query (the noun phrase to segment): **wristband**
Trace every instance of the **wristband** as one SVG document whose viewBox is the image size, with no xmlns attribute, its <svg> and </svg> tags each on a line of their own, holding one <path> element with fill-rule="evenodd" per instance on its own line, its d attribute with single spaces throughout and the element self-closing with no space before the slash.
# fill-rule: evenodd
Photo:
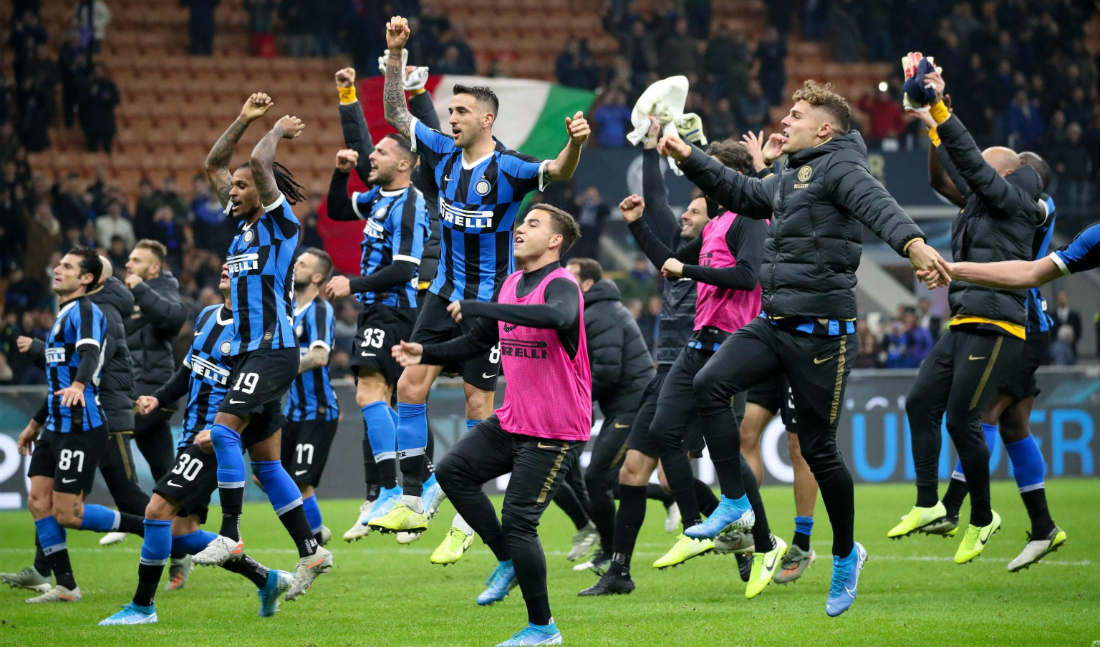
<svg viewBox="0 0 1100 647">
<path fill-rule="evenodd" d="M 907 258 L 909 254 L 909 249 L 914 243 L 919 241 L 924 242 L 923 238 L 918 237 L 910 240 L 904 245 L 903 249 L 903 253 Z"/>
<path fill-rule="evenodd" d="M 349 87 L 339 87 L 338 91 L 341 105 L 345 105 L 357 102 L 356 90 L 354 85 Z"/>
<path fill-rule="evenodd" d="M 419 89 L 408 90 L 408 94 L 410 97 L 419 95 L 424 93 L 427 90 L 424 88 L 417 88 Z"/>
<path fill-rule="evenodd" d="M 937 123 L 937 124 L 941 124 L 947 120 L 950 116 L 950 112 L 944 103 L 942 99 L 930 107 L 930 113 Z"/>
<path fill-rule="evenodd" d="M 929 129 L 927 134 L 931 142 L 934 147 L 939 147 L 941 144 L 941 140 L 938 134 L 936 126 Z"/>
</svg>

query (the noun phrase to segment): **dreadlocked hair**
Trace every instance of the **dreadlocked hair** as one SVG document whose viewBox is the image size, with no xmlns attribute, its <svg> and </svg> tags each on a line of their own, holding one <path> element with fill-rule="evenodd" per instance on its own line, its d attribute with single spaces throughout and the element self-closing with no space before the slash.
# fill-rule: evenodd
<svg viewBox="0 0 1100 647">
<path fill-rule="evenodd" d="M 285 197 L 288 202 L 292 205 L 305 200 L 304 189 L 294 178 L 293 174 L 287 167 L 276 161 L 272 161 L 272 172 L 276 182 L 276 186 Z"/>
</svg>

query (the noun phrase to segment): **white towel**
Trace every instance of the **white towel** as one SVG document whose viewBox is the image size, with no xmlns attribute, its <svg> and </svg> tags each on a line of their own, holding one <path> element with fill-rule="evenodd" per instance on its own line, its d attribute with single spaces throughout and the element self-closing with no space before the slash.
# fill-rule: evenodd
<svg viewBox="0 0 1100 647">
<path fill-rule="evenodd" d="M 649 129 L 651 116 L 656 118 L 662 129 L 661 136 L 677 135 L 705 146 L 707 138 L 703 135 L 700 117 L 692 113 L 684 113 L 689 84 L 686 76 L 678 75 L 659 80 L 648 87 L 639 98 L 632 110 L 631 121 L 634 128 L 626 137 L 633 146 L 643 141 Z M 683 175 L 672 158 L 666 158 L 673 172 L 678 175 Z"/>
</svg>

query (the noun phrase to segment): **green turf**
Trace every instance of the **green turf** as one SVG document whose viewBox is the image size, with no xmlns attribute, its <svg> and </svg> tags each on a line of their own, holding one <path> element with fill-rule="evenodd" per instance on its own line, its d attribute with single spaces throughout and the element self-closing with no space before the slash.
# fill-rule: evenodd
<svg viewBox="0 0 1100 647">
<path fill-rule="evenodd" d="M 995 483 L 992 497 L 1005 525 L 976 563 L 958 567 L 951 560 L 958 540 L 921 536 L 890 543 L 884 534 L 913 501 L 913 486 L 858 486 L 856 538 L 864 543 L 870 555 L 853 609 L 837 619 L 827 618 L 823 609 L 830 575 L 828 526 L 821 503 L 813 541 L 821 557 L 797 583 L 771 586 L 755 600 L 745 600 L 733 556 L 705 556 L 668 571 L 658 572 L 648 565 L 671 545 L 672 537 L 663 532 L 663 509 L 652 503 L 632 569 L 638 589 L 628 597 L 578 598 L 575 593 L 596 580 L 590 573 L 574 573 L 564 558 L 573 529 L 559 510 L 548 510 L 542 529 L 548 556 L 551 603 L 567 644 L 834 645 L 1087 645 L 1100 637 L 1100 585 L 1098 519 L 1100 492 L 1096 479 L 1067 479 L 1048 482 L 1051 508 L 1070 539 L 1062 549 L 1027 571 L 1010 575 L 1004 567 L 1023 545 L 1027 516 L 1011 482 Z M 0 644 L 99 645 L 237 645 L 452 644 L 493 645 L 525 624 L 524 606 L 518 589 L 501 604 L 482 609 L 473 602 L 494 564 L 488 550 L 478 542 L 459 564 L 445 568 L 428 564 L 428 555 L 444 535 L 451 511 L 446 503 L 437 522 L 420 542 L 401 548 L 388 536 L 372 535 L 350 546 L 338 539 L 356 515 L 358 501 L 324 501 L 321 507 L 334 534 L 335 568 L 298 601 L 285 603 L 277 617 L 259 619 L 255 591 L 243 578 L 217 569 L 197 569 L 185 590 L 158 594 L 159 625 L 100 628 L 95 624 L 130 599 L 135 582 L 139 541 L 133 537 L 117 547 L 99 548 L 94 534 L 69 531 L 69 544 L 84 600 L 78 604 L 24 605 L 25 591 L 0 590 Z M 242 524 L 248 552 L 270 566 L 292 569 L 296 557 L 282 528 L 267 506 L 249 505 Z M 27 513 L 0 513 L 0 571 L 18 570 L 30 563 L 32 527 Z M 792 531 L 793 504 L 789 488 L 769 487 L 764 493 L 775 531 L 788 539 Z"/>
</svg>

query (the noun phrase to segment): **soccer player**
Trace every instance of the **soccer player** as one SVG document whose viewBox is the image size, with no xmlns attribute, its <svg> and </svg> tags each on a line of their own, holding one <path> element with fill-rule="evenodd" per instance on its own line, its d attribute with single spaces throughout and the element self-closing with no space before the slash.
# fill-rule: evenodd
<svg viewBox="0 0 1100 647">
<path fill-rule="evenodd" d="M 476 602 L 483 605 L 499 602 L 518 582 L 527 606 L 529 624 L 501 645 L 561 644 L 561 635 L 552 618 L 547 594 L 545 558 L 537 534 L 539 519 L 570 467 L 570 457 L 580 453 L 591 432 L 591 379 L 583 317 L 583 301 L 574 277 L 560 265 L 560 256 L 580 237 L 579 227 L 573 217 L 554 206 L 535 204 L 514 232 L 515 258 L 520 270 L 506 277 L 494 304 L 472 299 L 450 302 L 448 312 L 457 320 L 473 319 L 470 333 L 438 345 L 404 341 L 392 349 L 395 358 L 405 367 L 423 362 L 442 363 L 480 355 L 499 342 L 503 369 L 510 379 L 502 408 L 462 437 L 438 465 L 437 478 L 454 506 L 493 552 L 499 563 Z M 510 472 L 511 476 L 504 498 L 500 521 L 482 485 Z"/>
<path fill-rule="evenodd" d="M 581 112 L 564 119 L 569 141 L 555 160 L 540 161 L 506 148 L 493 137 L 492 129 L 500 102 L 490 88 L 456 86 L 450 109 L 451 137 L 443 134 L 411 116 L 404 98 L 401 53 L 411 33 L 406 18 L 394 16 L 387 25 L 386 39 L 389 52 L 384 90 L 386 120 L 408 139 L 437 188 L 441 227 L 441 266 L 425 297 L 410 339 L 420 343 L 439 343 L 461 334 L 467 327 L 454 322 L 445 311 L 449 304 L 466 298 L 488 302 L 513 267 L 512 232 L 521 201 L 531 191 L 544 188 L 546 182 L 571 178 L 590 130 Z M 385 516 L 372 521 L 374 527 L 395 531 L 424 529 L 428 523 L 421 497 L 427 437 L 426 424 L 426 400 L 431 386 L 444 367 L 430 364 L 404 370 L 398 383 L 398 456 L 403 477 L 403 499 Z M 491 348 L 482 359 L 466 361 L 463 367 L 468 428 L 491 413 L 500 351 Z"/>
<path fill-rule="evenodd" d="M 1093 224 L 1080 231 L 1069 244 L 1041 259 L 1031 261 L 969 262 L 956 262 L 947 264 L 951 277 L 959 280 L 1001 289 L 1015 289 L 1037 287 L 1061 277 L 1100 268 L 1100 224 Z M 924 279 L 935 285 L 935 277 L 928 276 Z"/>
<path fill-rule="evenodd" d="M 332 276 L 333 262 L 326 251 L 316 248 L 308 248 L 300 253 L 294 265 L 293 278 L 295 303 L 294 326 L 300 353 L 299 374 L 292 384 L 284 409 L 286 421 L 283 427 L 281 458 L 285 469 L 291 474 L 299 488 L 307 520 L 318 542 L 324 546 L 331 537 L 331 531 L 324 525 L 315 490 L 320 481 L 339 420 L 339 404 L 330 382 L 328 364 L 334 338 L 334 316 L 332 307 L 320 294 L 322 284 Z"/>
<path fill-rule="evenodd" d="M 246 100 L 240 114 L 216 142 L 205 161 L 206 174 L 227 215 L 236 221 L 237 229 L 226 259 L 231 282 L 234 334 L 227 355 L 233 358 L 229 393 L 222 399 L 210 433 L 216 456 L 222 519 L 219 535 L 193 559 L 197 564 L 220 565 L 242 550 L 239 528 L 246 468 L 241 453 L 241 434 L 249 424 L 282 417 L 280 400 L 298 374 L 299 355 L 293 329 L 291 300 L 293 256 L 297 245 L 300 224 L 290 205 L 302 199 L 301 188 L 287 169 L 273 160 L 280 140 L 297 138 L 305 126 L 298 118 L 286 114 L 256 143 L 248 163 L 231 172 L 228 164 L 235 145 L 248 126 L 270 109 L 274 102 L 265 93 L 254 93 Z M 332 554 L 316 542 L 306 517 L 299 492 L 279 460 L 267 460 L 253 470 L 270 502 L 294 541 L 300 556 L 287 600 L 302 594 L 332 563 Z"/>
<path fill-rule="evenodd" d="M 124 319 L 127 341 L 134 365 L 134 396 L 147 395 L 166 382 L 175 371 L 175 358 L 171 343 L 178 334 L 187 316 L 186 310 L 180 300 L 178 281 L 166 267 L 167 249 L 161 242 L 144 238 L 136 243 L 127 260 L 125 282 L 133 296 L 133 317 L 128 313 Z M 164 407 L 150 416 L 136 415 L 134 423 L 134 439 L 139 449 L 148 462 L 153 478 L 158 481 L 171 467 L 173 462 L 172 437 L 169 420 L 175 412 L 174 403 L 166 403 Z"/>
<path fill-rule="evenodd" d="M 108 429 L 99 398 L 100 375 L 106 350 L 107 320 L 101 309 L 87 297 L 87 292 L 96 285 L 102 272 L 102 263 L 95 251 L 78 247 L 64 255 L 54 269 L 53 292 L 58 297 L 60 310 L 45 346 L 47 385 L 45 424 L 40 428 L 29 425 L 20 435 L 17 442 L 20 453 L 31 456 L 27 474 L 30 480 L 28 506 L 34 519 L 39 543 L 57 585 L 26 601 L 32 603 L 78 601 L 82 595 L 74 577 L 67 549 L 65 528 L 106 532 L 116 530 L 143 535 L 140 517 L 83 501 L 93 486 L 95 470 L 106 446 Z"/>
<path fill-rule="evenodd" d="M 787 167 L 763 179 L 738 174 L 673 136 L 659 142 L 659 151 L 674 156 L 689 179 L 718 202 L 749 218 L 774 218 L 764 245 L 760 280 L 763 290 L 763 313 L 736 332 L 696 381 L 696 392 L 715 407 L 709 413 L 725 417 L 730 396 L 778 374 L 785 375 L 794 393 L 801 451 L 815 476 L 833 528 L 833 575 L 825 610 L 831 617 L 843 613 L 854 601 L 867 551 L 853 540 L 854 496 L 852 479 L 836 445 L 836 431 L 847 377 L 855 351 L 855 273 L 860 258 L 863 224 L 888 243 L 918 270 L 947 271 L 939 254 L 924 242 L 924 235 L 868 170 L 865 146 L 858 132 L 850 131 L 850 109 L 846 100 L 826 87 L 809 81 L 793 95 L 794 104 L 782 121 L 783 131 L 774 135 L 788 157 Z"/>
<path fill-rule="evenodd" d="M 978 557 L 1001 524 L 1000 516 L 991 509 L 989 487 L 989 452 L 979 421 L 996 392 L 997 378 L 991 383 L 990 376 L 1011 376 L 1023 368 L 1027 318 L 1027 293 L 995 290 L 958 281 L 948 286 L 952 316 L 945 331 L 923 362 L 905 404 L 912 436 L 917 489 L 917 503 L 886 535 L 894 539 L 906 535 L 946 516 L 946 509 L 939 499 L 937 466 L 943 421 L 956 447 L 971 497 L 971 519 L 953 559 L 961 565 Z M 937 124 L 937 133 L 956 170 L 965 179 L 971 193 L 953 226 L 952 251 L 956 259 L 1000 260 L 1033 258 L 1034 231 L 1047 220 L 1047 207 L 1036 200 L 1042 191 L 1042 180 L 1033 168 L 1020 165 L 1017 154 L 999 146 L 981 153 L 961 121 L 942 102 L 943 78 L 934 71 L 924 77 L 938 95 L 928 111 Z"/>
<path fill-rule="evenodd" d="M 211 450 L 209 432 L 202 431 L 212 423 L 227 392 L 231 369 L 229 352 L 234 334 L 234 322 L 228 269 L 224 264 L 219 286 L 226 303 L 205 307 L 196 318 L 192 344 L 183 362 L 170 379 L 152 394 L 139 397 L 137 405 L 141 413 L 148 414 L 165 402 L 174 402 L 187 395 L 182 434 L 177 447 L 176 461 L 172 470 L 158 481 L 145 512 L 145 533 L 138 570 L 138 584 L 133 599 L 118 612 L 101 621 L 100 625 L 149 624 L 159 622 L 153 601 L 167 558 L 193 554 L 204 548 L 215 536 L 200 527 L 206 520 L 210 497 L 217 486 L 217 461 Z M 224 569 L 240 574 L 256 584 L 261 602 L 260 616 L 271 616 L 278 610 L 278 597 L 289 588 L 292 579 L 289 573 L 267 569 L 241 551 L 221 565 Z M 280 418 L 259 420 L 244 431 L 244 442 L 255 461 L 278 459 Z"/>
</svg>

